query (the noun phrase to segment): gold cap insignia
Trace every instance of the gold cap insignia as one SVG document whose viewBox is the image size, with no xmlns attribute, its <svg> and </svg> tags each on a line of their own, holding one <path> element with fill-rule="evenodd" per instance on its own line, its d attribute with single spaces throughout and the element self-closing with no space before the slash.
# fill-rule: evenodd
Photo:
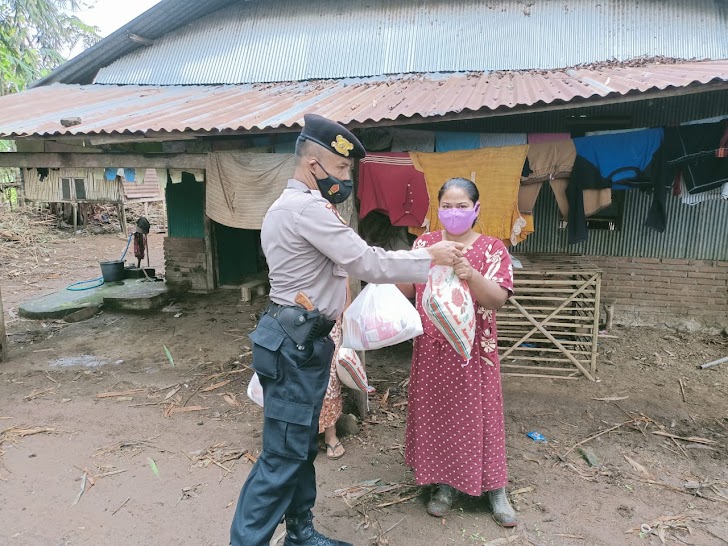
<svg viewBox="0 0 728 546">
<path fill-rule="evenodd" d="M 331 146 L 340 154 L 348 158 L 350 151 L 354 149 L 354 145 L 344 137 L 341 135 L 337 135 L 336 140 L 331 143 Z"/>
</svg>

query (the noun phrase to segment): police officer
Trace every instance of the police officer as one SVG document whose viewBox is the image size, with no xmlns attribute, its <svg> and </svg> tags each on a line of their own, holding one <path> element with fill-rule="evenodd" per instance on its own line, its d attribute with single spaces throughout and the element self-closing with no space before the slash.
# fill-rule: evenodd
<svg viewBox="0 0 728 546">
<path fill-rule="evenodd" d="M 355 136 L 339 124 L 317 115 L 306 115 L 304 128 L 296 144 L 296 164 L 294 178 L 266 214 L 262 226 L 261 241 L 269 268 L 271 303 L 251 336 L 253 344 L 253 367 L 259 376 L 264 394 L 263 449 L 241 492 L 231 530 L 231 546 L 267 546 L 277 526 L 285 515 L 287 535 L 283 546 L 352 546 L 347 543 L 327 538 L 313 528 L 311 511 L 316 499 L 314 460 L 318 451 L 318 420 L 327 385 L 334 344 L 328 335 L 336 320 L 343 312 L 348 274 L 371 283 L 426 282 L 431 264 L 452 265 L 462 254 L 462 244 L 443 242 L 425 249 L 391 252 L 368 246 L 342 219 L 333 205 L 347 200 L 352 191 L 351 170 L 354 159 L 364 157 L 366 151 Z"/>
</svg>

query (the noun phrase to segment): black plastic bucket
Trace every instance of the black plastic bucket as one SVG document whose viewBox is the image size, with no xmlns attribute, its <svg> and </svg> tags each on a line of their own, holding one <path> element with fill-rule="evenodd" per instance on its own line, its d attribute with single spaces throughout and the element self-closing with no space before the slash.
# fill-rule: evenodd
<svg viewBox="0 0 728 546">
<path fill-rule="evenodd" d="M 116 261 L 107 261 L 99 262 L 100 264 L 102 275 L 104 282 L 108 283 L 122 281 L 125 275 L 124 270 L 124 261 L 114 260 Z"/>
</svg>

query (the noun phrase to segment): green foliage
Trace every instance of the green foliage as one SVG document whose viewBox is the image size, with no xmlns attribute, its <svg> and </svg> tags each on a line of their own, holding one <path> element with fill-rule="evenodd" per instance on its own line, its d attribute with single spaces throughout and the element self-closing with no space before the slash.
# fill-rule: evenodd
<svg viewBox="0 0 728 546">
<path fill-rule="evenodd" d="M 99 40 L 97 29 L 82 22 L 74 13 L 79 10 L 80 6 L 77 0 L 0 0 L 0 96 L 25 89 L 27 85 L 46 75 L 65 60 L 64 54 L 80 44 L 87 48 Z"/>
</svg>

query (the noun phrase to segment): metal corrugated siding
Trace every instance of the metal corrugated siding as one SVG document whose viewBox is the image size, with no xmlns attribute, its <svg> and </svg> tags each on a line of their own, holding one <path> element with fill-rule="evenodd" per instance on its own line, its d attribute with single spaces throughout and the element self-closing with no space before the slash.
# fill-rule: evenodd
<svg viewBox="0 0 728 546">
<path fill-rule="evenodd" d="M 141 48 L 100 69 L 94 83 L 160 85 L 229 84 L 357 77 L 418 72 L 519 70 L 524 69 L 550 69 L 604 61 L 659 56 L 687 59 L 728 58 L 728 12 L 724 0 L 601 0 L 540 0 L 526 3 L 509 0 L 496 0 L 491 2 L 428 0 L 380 0 L 342 5 L 339 0 L 298 1 L 294 0 L 274 0 L 236 3 L 161 37 L 153 46 Z"/>
<path fill-rule="evenodd" d="M 204 238 L 205 234 L 204 221 L 205 199 L 205 184 L 195 181 L 193 177 L 187 173 L 183 173 L 183 179 L 181 183 L 173 184 L 169 181 L 166 188 L 168 223 L 168 237 L 187 238 Z"/>
<path fill-rule="evenodd" d="M 586 255 L 711 260 L 728 260 L 728 201 L 722 200 L 707 201 L 694 206 L 683 205 L 679 198 L 667 197 L 668 224 L 665 233 L 659 233 L 643 226 L 652 199 L 651 195 L 635 190 L 629 191 L 626 196 L 624 220 L 621 231 L 590 230 L 588 241 L 574 245 L 568 245 L 566 230 L 558 229 L 560 213 L 550 188 L 545 184 L 534 208 L 535 233 L 514 249 L 519 253 L 577 253 Z"/>
<path fill-rule="evenodd" d="M 99 68 L 108 65 L 118 58 L 144 46 L 131 40 L 127 35 L 135 34 L 151 40 L 155 40 L 179 27 L 198 20 L 208 14 L 238 0 L 162 0 L 162 1 L 90 48 L 65 63 L 45 77 L 34 84 L 35 87 L 52 83 L 91 83 Z"/>
</svg>

